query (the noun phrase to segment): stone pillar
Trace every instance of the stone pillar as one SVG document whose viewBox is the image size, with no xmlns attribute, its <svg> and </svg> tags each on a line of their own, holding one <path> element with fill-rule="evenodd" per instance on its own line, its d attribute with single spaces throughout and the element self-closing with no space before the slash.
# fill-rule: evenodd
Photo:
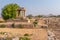
<svg viewBox="0 0 60 40">
<path fill-rule="evenodd" d="M 20 11 L 20 13 L 21 15 L 19 16 L 24 18 L 25 16 L 25 9 L 22 7 Z"/>
<path fill-rule="evenodd" d="M 25 17 L 25 10 L 23 10 L 22 13 L 22 17 Z"/>
<path fill-rule="evenodd" d="M 18 8 L 17 11 L 16 18 L 25 17 L 25 10 L 23 6 L 22 8 Z"/>
<path fill-rule="evenodd" d="M 17 10 L 16 17 L 17 18 L 21 17 L 20 16 L 20 10 Z"/>
</svg>

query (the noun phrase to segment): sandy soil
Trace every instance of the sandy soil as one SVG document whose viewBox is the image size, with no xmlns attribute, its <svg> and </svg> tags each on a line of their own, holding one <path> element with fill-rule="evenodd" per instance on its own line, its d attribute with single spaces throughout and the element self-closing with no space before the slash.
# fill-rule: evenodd
<svg viewBox="0 0 60 40">
<path fill-rule="evenodd" d="M 15 34 L 24 35 L 25 33 L 32 34 L 31 38 L 30 36 L 31 40 L 47 40 L 47 31 L 44 29 L 23 29 L 11 28 L 0 28 L 0 32 L 8 32 L 13 34 L 11 35 L 17 35 Z"/>
</svg>

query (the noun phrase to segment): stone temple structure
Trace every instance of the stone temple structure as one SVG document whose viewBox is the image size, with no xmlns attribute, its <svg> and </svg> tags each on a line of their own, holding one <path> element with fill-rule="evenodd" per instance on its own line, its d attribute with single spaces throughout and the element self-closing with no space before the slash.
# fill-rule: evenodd
<svg viewBox="0 0 60 40">
<path fill-rule="evenodd" d="M 26 11 L 24 7 L 19 7 L 21 8 L 17 8 L 16 11 L 16 18 L 9 19 L 6 21 L 10 22 L 8 21 L 13 22 L 22 22 L 27 21 L 25 17 L 25 11 Z M 22 19 L 23 19 L 23 20 L 22 21 Z"/>
<path fill-rule="evenodd" d="M 16 10 L 16 18 L 25 17 L 25 8 L 23 7 L 19 8 Z"/>
</svg>

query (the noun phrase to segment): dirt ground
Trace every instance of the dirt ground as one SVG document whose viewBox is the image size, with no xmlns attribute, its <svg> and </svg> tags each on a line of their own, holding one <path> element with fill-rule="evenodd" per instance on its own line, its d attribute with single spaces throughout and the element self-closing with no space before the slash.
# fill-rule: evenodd
<svg viewBox="0 0 60 40">
<path fill-rule="evenodd" d="M 11 28 L 0 28 L 0 32 L 6 32 L 10 33 L 15 36 L 17 34 L 21 36 L 22 35 L 27 34 L 25 33 L 32 34 L 31 38 L 30 36 L 31 40 L 47 40 L 47 31 L 44 29 L 23 29 Z"/>
</svg>

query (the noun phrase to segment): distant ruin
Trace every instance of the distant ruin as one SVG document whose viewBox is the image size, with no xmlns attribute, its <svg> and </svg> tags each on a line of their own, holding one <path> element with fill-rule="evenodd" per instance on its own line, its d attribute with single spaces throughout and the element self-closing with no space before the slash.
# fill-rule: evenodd
<svg viewBox="0 0 60 40">
<path fill-rule="evenodd" d="M 22 8 L 19 8 L 15 11 L 17 11 L 16 14 L 16 18 L 25 17 L 25 11 L 26 11 L 24 7 L 20 7 Z"/>
</svg>

